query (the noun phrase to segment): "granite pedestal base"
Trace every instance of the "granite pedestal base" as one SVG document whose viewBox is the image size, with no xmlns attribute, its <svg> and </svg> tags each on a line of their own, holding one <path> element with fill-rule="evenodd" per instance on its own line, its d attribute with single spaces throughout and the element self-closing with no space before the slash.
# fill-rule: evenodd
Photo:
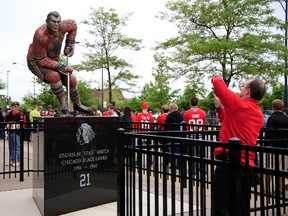
<svg viewBox="0 0 288 216">
<path fill-rule="evenodd" d="M 117 136 L 118 138 L 117 130 L 119 127 L 119 117 L 40 117 L 34 120 L 38 121 L 37 130 L 33 135 L 33 167 L 34 171 L 33 178 L 33 198 L 42 215 L 49 216 L 57 215 L 71 212 L 115 201 L 117 200 Z"/>
</svg>

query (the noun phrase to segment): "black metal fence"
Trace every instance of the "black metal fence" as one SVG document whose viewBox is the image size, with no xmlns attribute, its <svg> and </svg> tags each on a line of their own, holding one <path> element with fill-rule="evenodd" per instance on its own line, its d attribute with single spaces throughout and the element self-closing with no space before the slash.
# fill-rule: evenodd
<svg viewBox="0 0 288 216">
<path fill-rule="evenodd" d="M 213 179 L 215 166 L 224 166 L 230 172 L 241 172 L 245 170 L 251 171 L 256 177 L 252 188 L 250 204 L 251 215 L 282 215 L 287 214 L 288 195 L 285 191 L 288 174 L 287 169 L 288 157 L 288 150 L 285 148 L 288 134 L 288 130 L 272 130 L 262 129 L 258 139 L 259 146 L 253 146 L 239 145 L 234 139 L 229 145 L 217 141 L 220 126 L 209 125 L 203 126 L 203 130 L 195 132 L 184 130 L 188 125 L 178 125 L 184 131 L 162 131 L 162 124 L 151 124 L 144 127 L 137 123 L 132 123 L 122 131 L 119 141 L 119 180 L 118 215 L 210 215 L 211 203 L 211 188 L 213 184 Z M 1 156 L 0 163 L 0 179 L 16 178 L 23 182 L 26 176 L 31 175 L 35 171 L 32 166 L 33 152 L 31 137 L 32 128 L 30 123 L 20 122 L 19 128 L 6 129 L 7 123 L 0 123 L 0 135 L 4 132 L 5 136 L 0 136 L 0 152 Z M 214 156 L 214 149 L 218 146 L 233 152 L 245 151 L 248 158 L 248 151 L 254 151 L 257 155 L 256 166 L 252 167 L 247 164 L 231 164 L 231 160 L 227 161 L 217 160 Z M 14 165 L 9 162 L 9 145 L 7 133 L 18 132 L 20 140 L 20 163 Z M 237 203 L 233 203 L 235 195 L 230 190 L 231 208 L 237 211 L 238 207 Z M 237 181 L 236 175 L 229 175 L 229 187 Z"/>
<path fill-rule="evenodd" d="M 279 148 L 263 146 L 275 142 L 286 142 L 286 137 L 271 137 L 265 139 L 268 130 L 263 129 L 259 137 L 259 146 L 239 145 L 240 141 L 231 139 L 229 145 L 217 141 L 219 131 L 208 129 L 196 132 L 179 131 L 171 132 L 166 131 L 134 133 L 122 133 L 120 145 L 121 149 L 119 163 L 120 177 L 120 188 L 118 208 L 118 215 L 202 215 L 200 216 L 211 215 L 211 207 L 214 170 L 216 166 L 223 166 L 227 170 L 228 178 L 225 191 L 231 197 L 228 201 L 230 206 L 228 215 L 239 215 L 239 205 L 235 191 L 241 190 L 237 177 L 244 171 L 249 171 L 254 176 L 250 202 L 250 215 L 282 215 L 287 214 L 288 195 L 285 191 L 285 183 L 287 179 L 288 150 L 284 148 Z M 247 164 L 242 164 L 233 157 L 244 150 L 247 160 L 249 151 L 255 152 L 257 156 L 255 161 L 258 166 L 252 167 Z M 214 156 L 214 150 L 217 146 L 229 150 L 229 160 L 217 160 Z M 283 134 L 287 134 L 288 130 L 283 130 Z"/>
<path fill-rule="evenodd" d="M 0 152 L 1 156 L 0 165 L 0 179 L 9 179 L 13 178 L 15 179 L 19 179 L 19 181 L 24 181 L 25 176 L 29 176 L 32 175 L 33 169 L 32 163 L 33 151 L 31 140 L 33 136 L 32 135 L 32 130 L 31 123 L 26 123 L 22 121 L 19 124 L 2 122 L 0 124 Z M 11 158 L 16 158 L 16 161 L 12 161 Z M 14 145 L 19 141 L 20 145 Z"/>
</svg>

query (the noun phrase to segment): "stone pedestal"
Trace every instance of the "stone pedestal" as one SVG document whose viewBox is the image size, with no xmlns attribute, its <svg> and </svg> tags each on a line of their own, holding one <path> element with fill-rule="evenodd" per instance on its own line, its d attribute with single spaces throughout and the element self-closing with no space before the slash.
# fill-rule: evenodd
<svg viewBox="0 0 288 216">
<path fill-rule="evenodd" d="M 116 150 L 117 138 L 117 130 L 119 127 L 119 117 L 38 117 L 35 122 L 39 122 L 37 131 L 33 135 L 33 167 L 34 171 L 33 178 L 33 198 L 42 215 L 46 216 L 63 214 L 107 203 L 116 201 L 117 197 L 117 154 Z"/>
</svg>

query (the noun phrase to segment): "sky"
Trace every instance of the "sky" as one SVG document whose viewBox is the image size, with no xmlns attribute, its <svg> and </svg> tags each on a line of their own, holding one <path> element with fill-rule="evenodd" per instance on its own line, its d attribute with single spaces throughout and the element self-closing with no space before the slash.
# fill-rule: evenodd
<svg viewBox="0 0 288 216">
<path fill-rule="evenodd" d="M 23 96 L 34 92 L 33 75 L 28 69 L 26 65 L 26 57 L 29 45 L 32 41 L 33 36 L 35 31 L 40 25 L 44 24 L 47 14 L 52 11 L 58 11 L 61 15 L 62 19 L 74 19 L 78 24 L 78 31 L 76 40 L 80 42 L 76 45 L 73 57 L 69 59 L 71 64 L 78 64 L 82 59 L 83 54 L 85 50 L 81 43 L 86 39 L 91 37 L 87 32 L 87 27 L 80 23 L 83 19 L 89 19 L 90 7 L 97 8 L 103 6 L 105 9 L 114 8 L 120 16 L 130 12 L 134 13 L 127 24 L 123 31 L 126 36 L 144 40 L 142 44 L 145 48 L 138 52 L 125 52 L 125 58 L 134 66 L 133 70 L 142 77 L 139 81 L 137 90 L 141 90 L 145 83 L 152 81 L 152 69 L 155 65 L 153 57 L 154 51 L 151 49 L 156 45 L 156 41 L 163 41 L 176 34 L 177 30 L 172 24 L 155 18 L 155 14 L 165 10 L 164 5 L 168 0 L 143 1 L 135 0 L 85 0 L 81 1 L 55 0 L 46 1 L 36 0 L 10 0 L 1 3 L 0 24 L 1 28 L 0 41 L 0 78 L 6 85 L 8 82 L 8 89 L 1 90 L 0 94 L 7 96 L 7 92 L 11 100 L 22 101 Z M 93 81 L 92 87 L 97 88 L 101 87 L 101 71 L 96 71 L 92 73 L 74 71 L 74 75 L 80 80 Z M 182 79 L 171 82 L 171 88 L 183 90 L 185 84 Z M 280 4 L 276 4 L 277 18 L 285 18 L 283 9 Z M 36 94 L 40 91 L 37 83 L 35 87 Z M 134 95 L 123 95 L 130 98 Z M 104 72 L 104 80 L 107 79 Z M 205 80 L 207 83 L 211 81 Z"/>
<path fill-rule="evenodd" d="M 154 51 L 152 51 L 156 41 L 162 41 L 172 36 L 176 31 L 173 25 L 169 23 L 155 18 L 156 13 L 165 10 L 164 5 L 167 0 L 146 1 L 128 0 L 85 0 L 81 1 L 55 0 L 46 1 L 36 0 L 9 0 L 1 3 L 0 23 L 1 29 L 0 44 L 1 42 L 0 57 L 0 78 L 6 85 L 8 81 L 8 94 L 12 101 L 22 101 L 23 96 L 34 92 L 33 75 L 26 65 L 26 57 L 29 45 L 32 41 L 35 30 L 41 25 L 45 23 L 47 14 L 52 11 L 58 11 L 63 19 L 74 19 L 78 24 L 78 31 L 76 40 L 80 42 L 75 48 L 75 54 L 68 60 L 72 64 L 78 64 L 82 60 L 82 56 L 85 51 L 84 47 L 81 47 L 81 42 L 90 37 L 87 31 L 87 27 L 80 23 L 83 19 L 89 19 L 90 7 L 96 9 L 102 6 L 106 9 L 114 8 L 120 16 L 133 11 L 133 14 L 123 31 L 126 36 L 144 40 L 142 44 L 145 48 L 141 51 L 137 53 L 133 52 L 129 57 L 129 52 L 125 52 L 125 58 L 134 66 L 133 70 L 143 77 L 138 83 L 141 88 L 146 83 L 151 81 L 151 69 L 155 67 L 153 57 Z M 93 74 L 85 72 L 73 72 L 77 78 L 88 81 L 93 80 L 92 87 L 99 88 L 101 81 L 101 72 L 96 70 Z M 7 95 L 7 88 L 0 91 L 0 94 Z M 36 95 L 39 90 L 39 86 L 36 83 L 35 87 Z"/>
</svg>

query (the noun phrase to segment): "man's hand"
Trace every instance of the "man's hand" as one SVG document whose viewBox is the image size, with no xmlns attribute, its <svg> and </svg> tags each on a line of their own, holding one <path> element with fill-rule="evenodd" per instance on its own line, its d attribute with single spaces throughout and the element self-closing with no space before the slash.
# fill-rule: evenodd
<svg viewBox="0 0 288 216">
<path fill-rule="evenodd" d="M 68 73 L 71 75 L 73 71 L 73 68 L 69 66 L 67 66 L 63 64 L 59 64 L 57 68 L 57 70 L 61 73 L 67 74 Z"/>
<path fill-rule="evenodd" d="M 214 100 L 215 108 L 217 108 L 221 106 L 221 102 L 218 96 L 214 93 L 213 94 Z"/>
<path fill-rule="evenodd" d="M 213 81 L 216 79 L 220 79 L 222 78 L 218 75 L 216 74 L 212 76 L 211 82 L 213 85 Z"/>
<path fill-rule="evenodd" d="M 69 57 L 73 56 L 74 52 L 75 42 L 74 40 L 66 40 L 66 44 L 64 49 L 64 53 L 67 57 L 68 54 Z"/>
</svg>

